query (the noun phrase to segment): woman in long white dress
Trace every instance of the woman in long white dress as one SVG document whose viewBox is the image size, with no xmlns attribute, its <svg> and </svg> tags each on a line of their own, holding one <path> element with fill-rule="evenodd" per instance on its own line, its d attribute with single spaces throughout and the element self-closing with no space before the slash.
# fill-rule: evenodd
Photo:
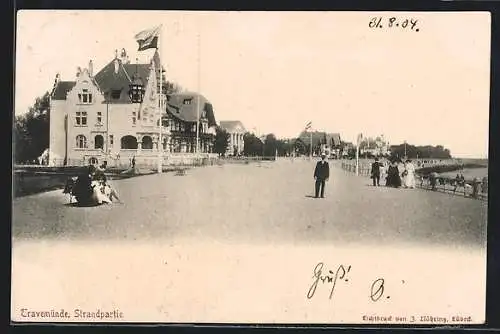
<svg viewBox="0 0 500 334">
<path fill-rule="evenodd" d="M 405 187 L 405 188 L 409 188 L 414 189 L 415 187 L 415 167 L 409 158 L 405 163 L 404 166 L 404 174 L 403 183 Z"/>
<path fill-rule="evenodd" d="M 111 199 L 105 193 L 102 184 L 98 180 L 94 180 L 91 185 L 93 189 L 93 193 L 94 201 L 95 201 L 99 204 L 107 203 L 111 203 Z"/>
</svg>

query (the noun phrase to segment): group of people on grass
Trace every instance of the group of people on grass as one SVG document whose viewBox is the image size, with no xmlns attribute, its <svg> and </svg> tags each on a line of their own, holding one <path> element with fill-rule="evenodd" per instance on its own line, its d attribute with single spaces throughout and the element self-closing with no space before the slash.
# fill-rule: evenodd
<svg viewBox="0 0 500 334">
<path fill-rule="evenodd" d="M 414 189 L 416 185 L 415 178 L 415 167 L 411 160 L 407 159 L 404 163 L 401 160 L 395 159 L 385 162 L 380 162 L 378 158 L 375 159 L 371 166 L 371 174 L 370 176 L 373 182 L 373 186 L 380 186 L 380 179 L 385 180 L 385 185 L 389 187 L 399 188 L 402 187 L 412 189 Z"/>
<path fill-rule="evenodd" d="M 115 190 L 107 179 L 105 173 L 107 166 L 107 161 L 104 161 L 101 166 L 90 164 L 89 166 L 85 167 L 81 174 L 78 176 L 71 192 L 71 194 L 75 197 L 79 204 L 86 205 L 110 203 L 115 199 L 120 203 L 122 203 L 116 190 Z"/>
</svg>

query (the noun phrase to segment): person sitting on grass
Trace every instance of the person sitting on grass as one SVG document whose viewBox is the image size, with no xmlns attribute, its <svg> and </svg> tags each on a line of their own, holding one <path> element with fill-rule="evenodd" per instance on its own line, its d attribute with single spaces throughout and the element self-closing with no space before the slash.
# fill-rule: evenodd
<svg viewBox="0 0 500 334">
<path fill-rule="evenodd" d="M 111 203 L 114 197 L 119 203 L 122 203 L 116 191 L 108 181 L 104 173 L 107 164 L 105 161 L 102 166 L 94 170 L 92 177 L 93 195 L 95 200 L 98 204 L 107 203 Z"/>
</svg>

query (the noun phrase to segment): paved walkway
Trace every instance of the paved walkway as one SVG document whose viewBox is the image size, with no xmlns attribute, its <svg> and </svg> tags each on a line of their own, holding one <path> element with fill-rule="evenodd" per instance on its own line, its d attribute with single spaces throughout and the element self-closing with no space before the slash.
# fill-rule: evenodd
<svg viewBox="0 0 500 334">
<path fill-rule="evenodd" d="M 424 243 L 483 247 L 486 241 L 486 221 L 487 203 L 470 199 L 419 190 L 392 189 L 383 187 L 372 187 L 369 179 L 353 175 L 333 166 L 330 180 L 327 184 L 325 199 L 312 199 L 314 188 L 312 175 L 315 162 L 301 160 L 281 161 L 257 164 L 214 166 L 189 170 L 184 177 L 168 173 L 121 180 L 114 183 L 125 203 L 83 209 L 67 205 L 68 200 L 60 190 L 14 199 L 13 233 L 14 239 L 124 240 L 196 238 L 206 240 L 218 240 L 231 243 L 292 243 L 296 244 L 391 243 L 419 244 Z"/>
</svg>

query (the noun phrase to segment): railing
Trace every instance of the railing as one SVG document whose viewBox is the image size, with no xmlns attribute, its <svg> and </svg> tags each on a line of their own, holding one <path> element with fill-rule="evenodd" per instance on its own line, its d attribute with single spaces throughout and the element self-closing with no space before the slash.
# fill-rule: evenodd
<svg viewBox="0 0 500 334">
<path fill-rule="evenodd" d="M 488 182 L 486 177 L 483 183 L 483 181 L 476 179 L 459 181 L 454 178 L 439 175 L 435 177 L 428 175 L 421 175 L 417 168 L 415 179 L 416 177 L 416 186 L 421 189 L 432 191 L 436 191 L 450 194 L 479 199 L 487 200 L 488 196 Z M 371 164 L 366 161 L 360 162 L 359 165 L 359 176 L 371 177 Z M 342 161 L 341 166 L 342 169 L 352 173 L 356 173 L 356 163 L 353 161 Z"/>
<path fill-rule="evenodd" d="M 478 199 L 487 200 L 488 198 L 488 183 L 475 180 L 470 180 L 460 181 L 453 178 L 439 176 L 434 179 L 428 176 L 418 176 L 416 184 L 418 188 L 452 194 L 455 195 L 462 195 L 465 197 L 470 197 Z"/>
<path fill-rule="evenodd" d="M 226 157 L 221 157 L 220 159 L 221 163 L 244 163 L 244 164 L 252 162 L 269 161 L 275 161 L 277 157 L 273 156 L 228 156 Z"/>
</svg>

